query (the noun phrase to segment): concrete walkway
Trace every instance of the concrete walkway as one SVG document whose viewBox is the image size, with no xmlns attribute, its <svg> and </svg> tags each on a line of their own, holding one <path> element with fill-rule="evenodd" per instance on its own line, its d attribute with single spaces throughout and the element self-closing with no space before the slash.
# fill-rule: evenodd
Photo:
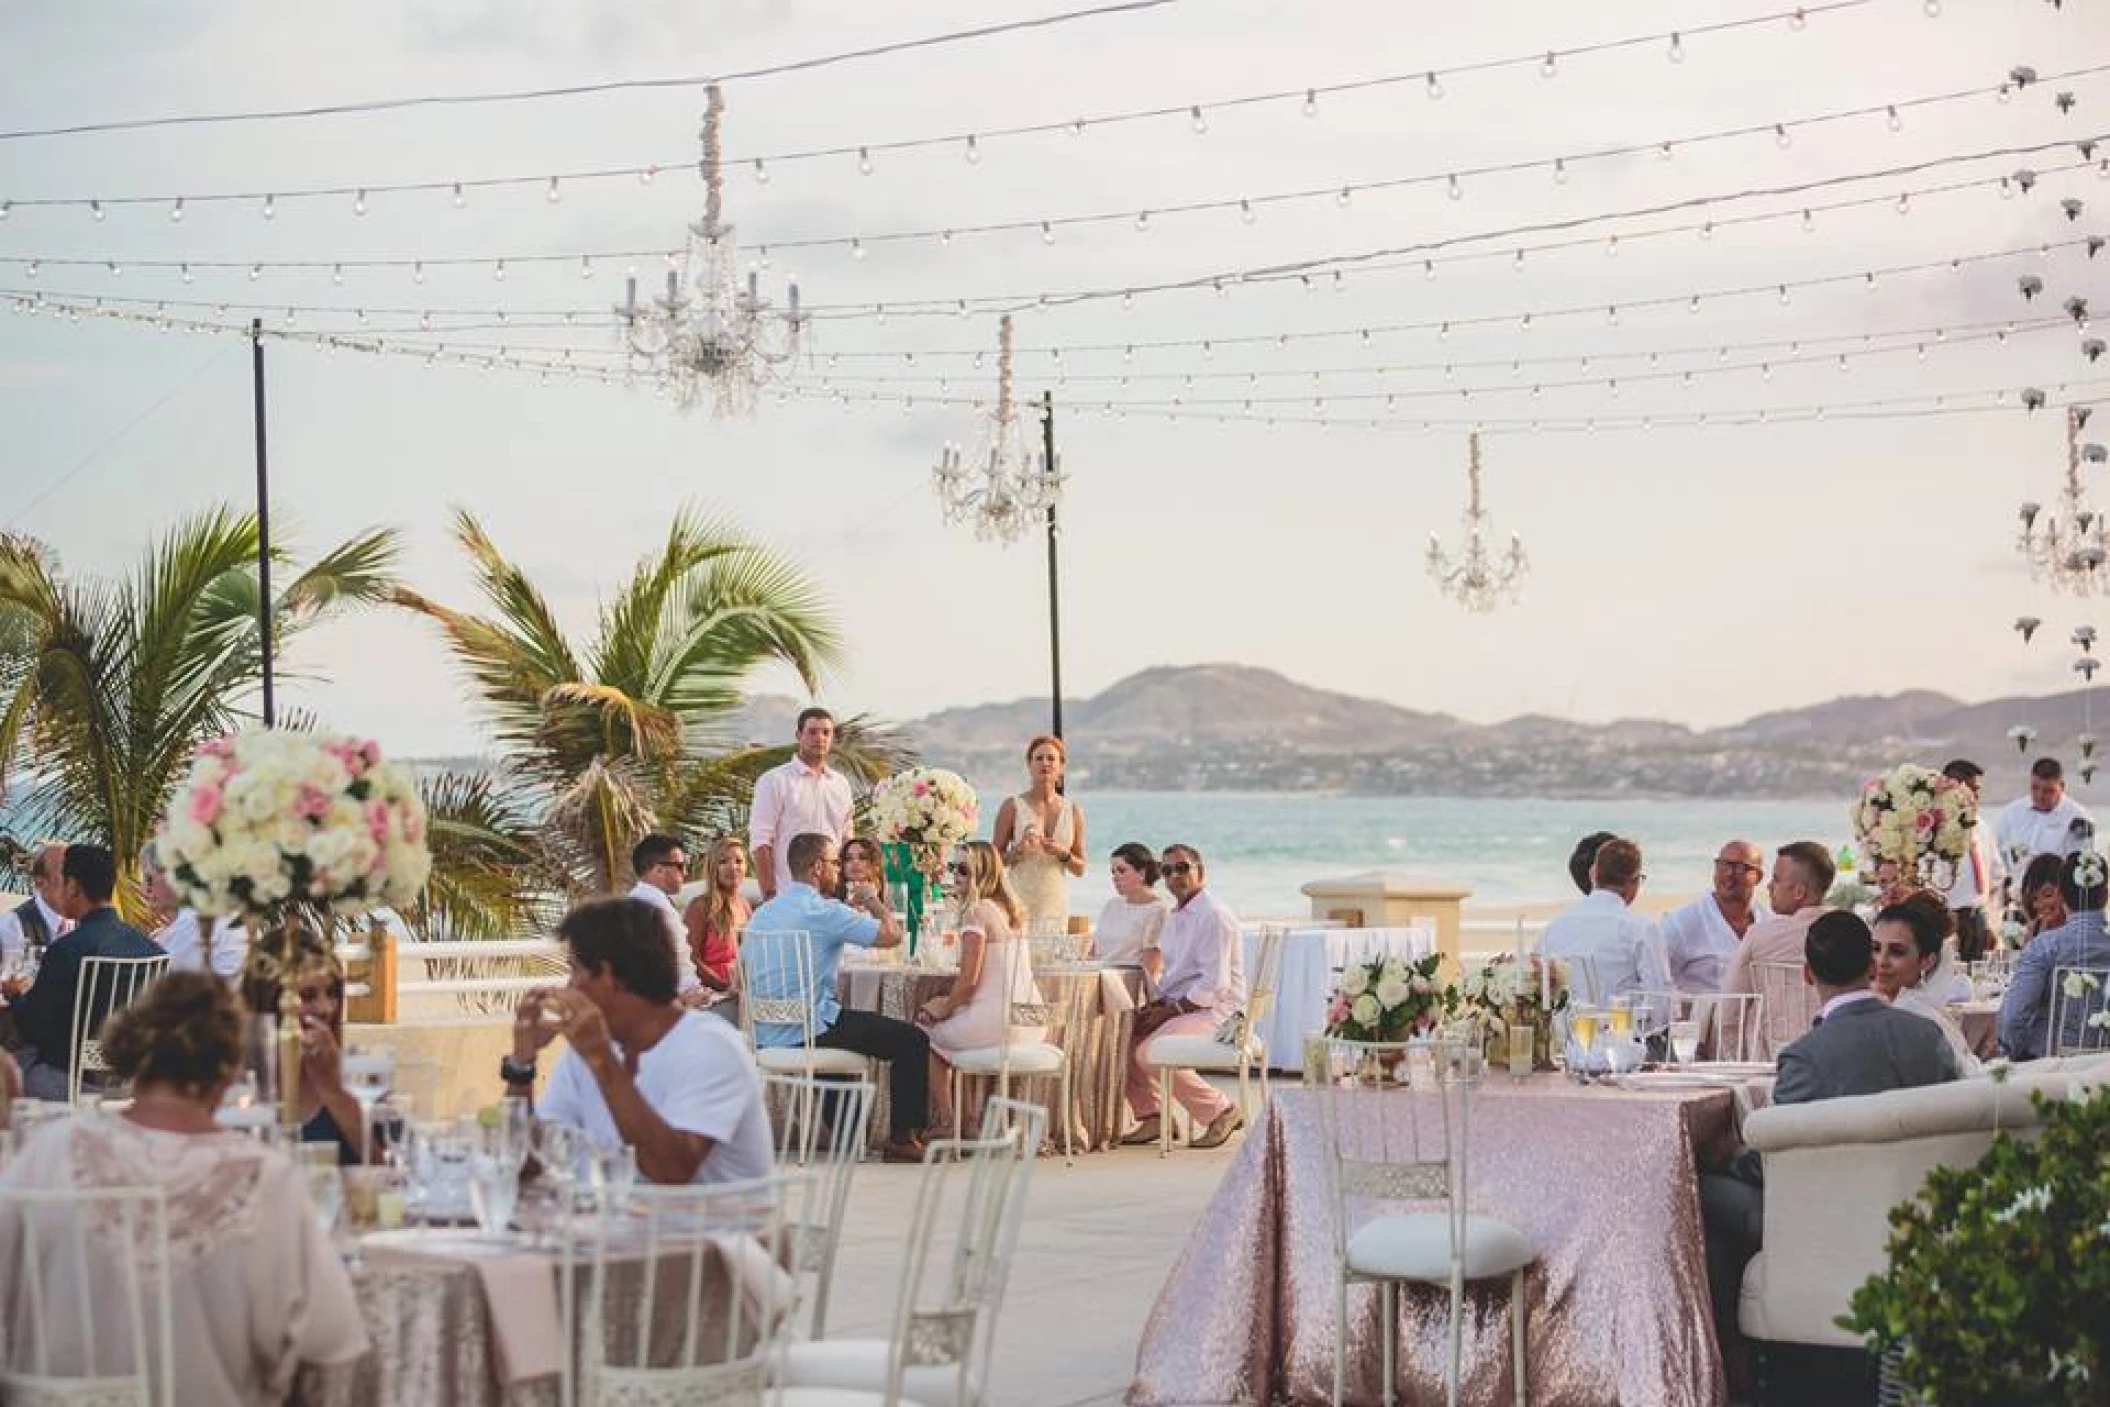
<svg viewBox="0 0 2110 1407">
<path fill-rule="evenodd" d="M 1037 1164 L 998 1332 L 988 1401 L 995 1407 L 1092 1407 L 1120 1403 L 1134 1368 L 1135 1351 L 1145 1319 L 1201 1212 L 1246 1135 L 1242 1133 L 1222 1148 L 1198 1153 L 1179 1148 L 1162 1160 L 1154 1147 L 1082 1155 L 1067 1169 L 1058 1154 Z M 866 1163 L 856 1172 L 830 1307 L 829 1336 L 880 1336 L 888 1332 L 899 1286 L 901 1250 L 920 1169 Z"/>
</svg>

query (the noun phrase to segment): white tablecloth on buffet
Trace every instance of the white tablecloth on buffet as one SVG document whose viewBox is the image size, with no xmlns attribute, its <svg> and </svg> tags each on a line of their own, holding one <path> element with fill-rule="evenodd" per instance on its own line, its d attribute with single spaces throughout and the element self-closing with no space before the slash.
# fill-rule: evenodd
<svg viewBox="0 0 2110 1407">
<path fill-rule="evenodd" d="M 1435 951 L 1435 930 L 1432 923 L 1410 927 L 1376 928 L 1303 927 L 1290 929 L 1286 937 L 1274 1005 L 1257 1028 L 1266 1048 L 1271 1069 L 1301 1070 L 1303 1034 L 1323 1030 L 1325 1007 L 1338 971 L 1349 963 L 1394 956 L 1414 961 Z M 1244 933 L 1244 959 L 1249 987 L 1258 975 L 1260 931 L 1255 926 Z"/>
</svg>

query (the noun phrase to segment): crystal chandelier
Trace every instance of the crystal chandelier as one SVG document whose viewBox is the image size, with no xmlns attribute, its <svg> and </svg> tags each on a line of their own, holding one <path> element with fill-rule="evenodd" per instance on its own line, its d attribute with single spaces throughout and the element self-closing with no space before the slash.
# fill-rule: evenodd
<svg viewBox="0 0 2110 1407">
<path fill-rule="evenodd" d="M 2107 456 L 2102 444 L 2083 444 L 2079 437 L 2092 412 L 2086 407 L 2073 406 L 2066 411 L 2067 466 L 2057 510 L 2047 517 L 2037 502 L 2024 502 L 2018 511 L 2022 526 L 2016 545 L 2036 578 L 2058 591 L 2077 596 L 2088 596 L 2110 592 L 2110 574 L 2101 570 L 2110 559 L 2110 527 L 2102 512 L 2093 508 L 2080 475 L 2083 463 L 2102 464 Z"/>
<path fill-rule="evenodd" d="M 660 379 L 684 409 L 693 409 L 708 397 L 717 418 L 752 416 L 760 389 L 789 374 L 801 350 L 811 317 L 800 312 L 797 283 L 788 284 L 785 309 L 779 313 L 760 292 L 758 271 L 739 274 L 740 257 L 733 226 L 723 221 L 721 134 L 724 105 L 719 86 L 710 85 L 701 137 L 703 155 L 698 166 L 707 190 L 703 220 L 690 225 L 679 267 L 667 270 L 664 294 L 640 305 L 635 275 L 628 279 L 625 302 L 614 309 L 631 368 Z"/>
<path fill-rule="evenodd" d="M 1469 499 L 1462 521 L 1467 533 L 1463 551 L 1456 559 L 1444 550 L 1436 534 L 1431 534 L 1426 556 L 1428 572 L 1442 591 L 1468 610 L 1485 613 L 1493 610 L 1504 598 L 1515 599 L 1529 566 L 1520 538 L 1512 533 L 1506 553 L 1498 560 L 1487 541 L 1487 514 L 1482 503 L 1480 445 L 1477 432 L 1469 436 Z"/>
<path fill-rule="evenodd" d="M 933 473 L 933 484 L 947 525 L 971 521 L 978 539 L 1013 544 L 1059 505 L 1062 483 L 1059 467 L 1043 453 L 1026 449 L 1013 392 L 1013 320 L 1008 313 L 1000 319 L 998 396 L 995 410 L 984 426 L 980 445 L 970 461 L 955 443 L 945 444 Z"/>
</svg>

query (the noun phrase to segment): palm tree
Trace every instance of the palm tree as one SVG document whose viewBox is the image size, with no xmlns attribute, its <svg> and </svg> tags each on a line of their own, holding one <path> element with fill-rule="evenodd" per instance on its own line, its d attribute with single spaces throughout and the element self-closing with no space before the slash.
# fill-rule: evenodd
<svg viewBox="0 0 2110 1407">
<path fill-rule="evenodd" d="M 565 637 L 547 600 L 519 566 L 505 557 L 470 513 L 456 510 L 453 533 L 472 563 L 489 614 L 459 612 L 403 588 L 392 599 L 439 625 L 500 748 L 500 790 L 512 798 L 513 812 L 539 815 L 533 834 L 506 832 L 517 854 L 538 848 L 549 883 L 570 894 L 614 891 L 627 872 L 629 848 L 639 835 L 654 828 L 694 837 L 734 827 L 743 819 L 755 776 L 789 750 L 733 746 L 728 727 L 750 676 L 768 662 L 788 664 L 810 691 L 839 656 L 839 636 L 809 578 L 797 567 L 727 524 L 684 509 L 673 519 L 664 544 L 641 560 L 630 579 L 602 609 L 595 636 L 579 650 Z M 844 762 L 866 780 L 888 771 L 900 750 L 883 731 L 852 719 Z"/>
<path fill-rule="evenodd" d="M 115 854 L 127 907 L 137 910 L 137 861 L 200 742 L 225 733 L 247 716 L 246 701 L 260 685 L 258 531 L 254 515 L 216 507 L 181 521 L 155 542 L 129 576 L 115 581 L 73 579 L 42 544 L 22 536 L 0 535 L 0 789 L 16 774 L 29 779 L 23 808 L 45 832 L 107 843 Z M 399 542 L 393 530 L 372 530 L 346 540 L 293 578 L 274 601 L 274 633 L 281 642 L 352 605 L 381 601 L 392 587 Z"/>
</svg>

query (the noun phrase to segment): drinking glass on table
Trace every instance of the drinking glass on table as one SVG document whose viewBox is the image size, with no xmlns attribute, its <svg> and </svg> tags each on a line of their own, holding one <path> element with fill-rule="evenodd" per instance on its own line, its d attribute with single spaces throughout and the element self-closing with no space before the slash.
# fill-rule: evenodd
<svg viewBox="0 0 2110 1407">
<path fill-rule="evenodd" d="M 1519 1020 L 1510 1022 L 1506 1029 L 1507 1068 L 1513 1082 L 1521 1083 L 1529 1079 L 1534 1070 L 1536 1051 L 1536 1031 L 1530 1023 Z"/>
<path fill-rule="evenodd" d="M 1579 1007 L 1571 1012 L 1569 1022 L 1570 1038 L 1575 1049 L 1574 1072 L 1584 1078 L 1588 1077 L 1600 1029 L 1600 1016 L 1595 1008 Z"/>
<path fill-rule="evenodd" d="M 370 1161 L 371 1127 L 374 1108 L 387 1092 L 394 1075 L 395 1063 L 393 1053 L 388 1050 L 368 1047 L 347 1047 L 341 1056 L 341 1070 L 346 1089 L 360 1105 L 361 1123 L 359 1144 L 362 1162 Z"/>
<path fill-rule="evenodd" d="M 518 1200 L 520 1164 L 501 1154 L 488 1151 L 478 1151 L 470 1155 L 468 1187 L 471 1208 L 480 1230 L 487 1236 L 503 1236 L 509 1232 Z"/>
<path fill-rule="evenodd" d="M 1689 1019 L 1672 1021 L 1669 1026 L 1669 1038 L 1672 1056 L 1676 1064 L 1681 1067 L 1689 1066 L 1696 1061 L 1701 1037 L 1701 1022 Z"/>
</svg>

